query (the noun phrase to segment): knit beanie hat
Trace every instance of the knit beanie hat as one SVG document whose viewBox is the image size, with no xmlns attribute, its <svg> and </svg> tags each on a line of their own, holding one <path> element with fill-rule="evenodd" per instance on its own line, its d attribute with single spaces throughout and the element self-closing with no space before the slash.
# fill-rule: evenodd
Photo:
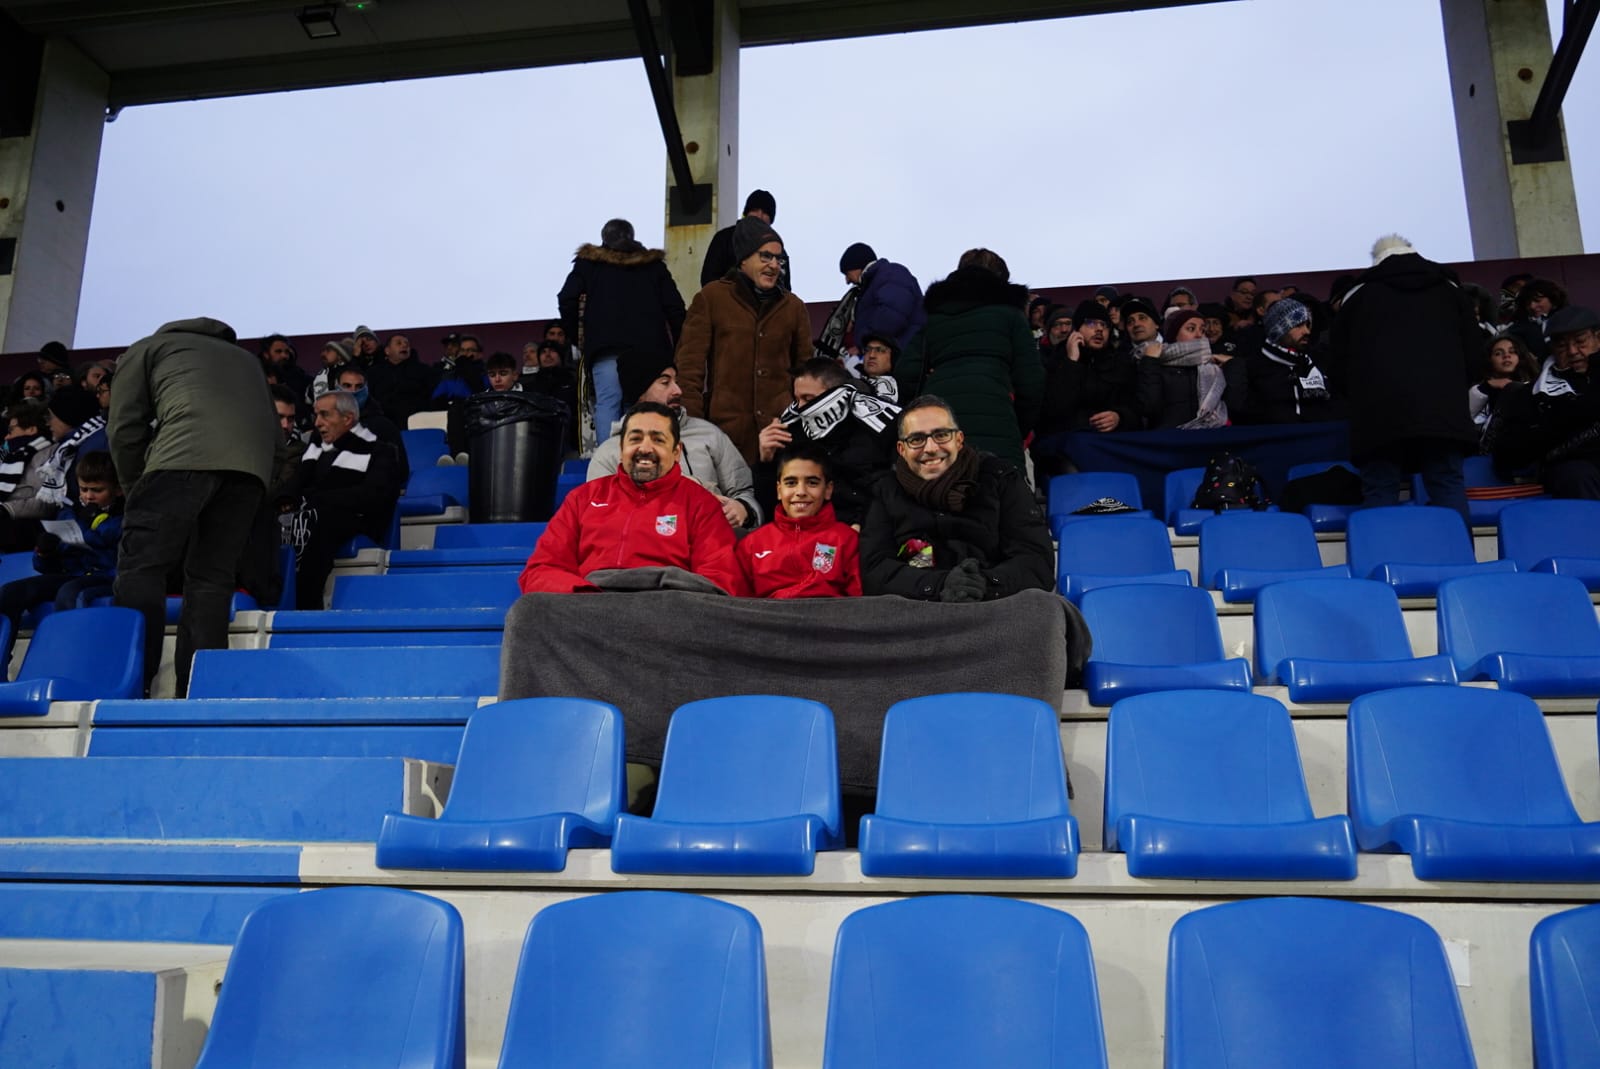
<svg viewBox="0 0 1600 1069">
<path fill-rule="evenodd" d="M 1074 310 L 1062 305 L 1051 307 L 1046 314 L 1044 322 L 1047 330 L 1056 323 L 1063 320 L 1070 321 L 1074 318 Z"/>
<path fill-rule="evenodd" d="M 770 225 L 753 216 L 744 216 L 735 224 L 733 236 L 733 252 L 736 263 L 741 263 L 756 252 L 764 245 L 771 242 L 782 244 L 782 239 Z"/>
<path fill-rule="evenodd" d="M 1164 318 L 1161 329 L 1162 340 L 1168 344 L 1174 343 L 1181 328 L 1189 321 L 1204 318 L 1197 309 L 1173 309 Z"/>
<path fill-rule="evenodd" d="M 1115 286 L 1109 285 L 1102 285 L 1095 290 L 1093 296 L 1096 298 L 1104 297 L 1108 300 L 1114 300 L 1120 296 L 1120 292 Z"/>
<path fill-rule="evenodd" d="M 1140 312 L 1144 313 L 1155 323 L 1160 324 L 1160 316 L 1149 300 L 1143 297 L 1130 297 L 1123 302 L 1120 307 L 1121 316 L 1124 323 L 1134 314 Z"/>
<path fill-rule="evenodd" d="M 1203 318 L 1210 319 L 1217 319 L 1226 326 L 1228 319 L 1228 312 L 1226 306 L 1219 302 L 1207 302 L 1199 304 L 1198 310 Z"/>
<path fill-rule="evenodd" d="M 1097 301 L 1090 299 L 1080 303 L 1072 314 L 1073 329 L 1078 330 L 1088 321 L 1098 321 L 1110 327 L 1110 318 L 1108 310 Z"/>
<path fill-rule="evenodd" d="M 358 340 L 363 337 L 372 337 L 374 341 L 378 340 L 375 332 L 365 325 L 358 325 L 353 335 L 354 340 Z"/>
<path fill-rule="evenodd" d="M 1403 237 L 1397 234 L 1390 234 L 1380 237 L 1374 244 L 1371 251 L 1373 264 L 1376 265 L 1391 255 L 1404 254 L 1413 254 L 1418 251 Z"/>
<path fill-rule="evenodd" d="M 93 394 L 81 388 L 73 386 L 59 388 L 48 401 L 48 410 L 67 425 L 76 428 L 100 413 L 99 405 Z"/>
<path fill-rule="evenodd" d="M 877 259 L 877 255 L 869 245 L 861 242 L 857 242 L 850 245 L 842 254 L 839 266 L 839 270 L 843 273 L 864 268 Z"/>
<path fill-rule="evenodd" d="M 350 350 L 346 345 L 336 340 L 328 340 L 323 344 L 322 349 L 333 349 L 337 353 L 338 359 L 337 363 L 346 363 L 350 361 Z"/>
<path fill-rule="evenodd" d="M 630 222 L 624 219 L 616 218 L 608 221 L 603 226 L 601 234 L 601 243 L 604 248 L 615 251 L 623 250 L 634 242 L 634 231 Z"/>
<path fill-rule="evenodd" d="M 761 211 L 767 214 L 770 219 L 775 222 L 776 218 L 776 206 L 775 197 L 770 192 L 760 189 L 756 189 L 749 194 L 745 202 L 742 214 L 747 215 L 753 211 Z"/>
<path fill-rule="evenodd" d="M 617 358 L 617 373 L 625 408 L 632 406 L 662 373 L 666 368 L 675 366 L 672 353 L 657 353 L 637 354 L 629 353 Z"/>
<path fill-rule="evenodd" d="M 1307 307 L 1291 297 L 1286 297 L 1274 302 L 1265 315 L 1264 326 L 1266 340 L 1276 344 L 1287 332 L 1300 325 L 1311 322 L 1311 313 Z"/>
</svg>

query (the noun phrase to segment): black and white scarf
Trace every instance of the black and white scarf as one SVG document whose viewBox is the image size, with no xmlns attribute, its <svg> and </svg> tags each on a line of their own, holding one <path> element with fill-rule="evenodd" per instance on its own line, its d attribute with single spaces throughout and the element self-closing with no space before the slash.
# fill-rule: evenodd
<svg viewBox="0 0 1600 1069">
<path fill-rule="evenodd" d="M 1325 376 L 1306 353 L 1285 347 L 1269 341 L 1263 341 L 1262 352 L 1266 358 L 1278 364 L 1289 367 L 1296 376 L 1294 391 L 1296 416 L 1300 415 L 1302 401 L 1326 401 L 1329 397 Z"/>
<path fill-rule="evenodd" d="M 1539 375 L 1532 387 L 1533 393 L 1538 396 L 1557 397 L 1571 395 L 1576 392 L 1571 383 L 1561 375 L 1560 371 L 1553 356 L 1546 359 Z"/>
<path fill-rule="evenodd" d="M 36 497 L 40 502 L 61 508 L 76 504 L 70 497 L 67 484 L 67 476 L 82 442 L 106 426 L 106 418 L 97 414 L 82 424 L 56 445 L 49 457 L 40 467 L 40 486 Z"/>
<path fill-rule="evenodd" d="M 814 356 L 838 359 L 843 355 L 846 331 L 854 320 L 855 310 L 861 289 L 859 285 L 852 284 L 831 312 L 820 335 L 814 343 Z"/>
<path fill-rule="evenodd" d="M 863 392 L 847 383 L 827 391 L 803 407 L 792 403 L 779 417 L 784 426 L 799 424 L 808 441 L 818 442 L 853 417 L 875 433 L 880 433 L 891 425 L 900 412 L 899 406 Z"/>
<path fill-rule="evenodd" d="M 15 492 L 25 475 L 27 466 L 31 459 L 41 451 L 50 447 L 51 440 L 41 434 L 25 441 L 18 439 L 8 444 L 0 453 L 0 497 L 8 497 Z"/>
</svg>

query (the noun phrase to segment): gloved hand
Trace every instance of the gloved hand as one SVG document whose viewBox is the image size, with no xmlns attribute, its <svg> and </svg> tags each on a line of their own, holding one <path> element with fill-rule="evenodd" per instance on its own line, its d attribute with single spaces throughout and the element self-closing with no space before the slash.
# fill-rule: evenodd
<svg viewBox="0 0 1600 1069">
<path fill-rule="evenodd" d="M 62 545 L 60 537 L 53 533 L 46 531 L 37 535 L 35 548 L 37 553 L 44 555 L 52 555 L 60 552 Z"/>
<path fill-rule="evenodd" d="M 983 602 L 987 587 L 987 582 L 980 572 L 978 563 L 975 559 L 967 558 L 958 563 L 948 574 L 939 595 L 940 602 Z"/>
</svg>

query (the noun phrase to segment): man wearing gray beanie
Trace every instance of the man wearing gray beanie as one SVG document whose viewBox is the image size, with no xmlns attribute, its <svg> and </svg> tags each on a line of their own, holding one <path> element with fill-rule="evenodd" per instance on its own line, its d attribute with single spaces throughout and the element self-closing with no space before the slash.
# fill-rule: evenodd
<svg viewBox="0 0 1600 1069">
<path fill-rule="evenodd" d="M 742 258 L 735 255 L 733 240 L 737 223 L 717 232 L 708 244 L 700 279 L 703 287 L 715 279 L 724 277 L 740 263 Z M 776 218 L 776 202 L 774 196 L 766 190 L 757 189 L 748 194 L 739 223 L 749 219 L 756 219 L 770 228 Z M 789 261 L 785 253 L 779 283 L 784 291 L 793 292 Z"/>
</svg>

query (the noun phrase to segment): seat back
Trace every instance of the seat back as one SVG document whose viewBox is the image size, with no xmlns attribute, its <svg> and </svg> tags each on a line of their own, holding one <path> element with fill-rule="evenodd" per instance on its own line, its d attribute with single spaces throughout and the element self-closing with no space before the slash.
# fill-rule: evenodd
<svg viewBox="0 0 1600 1069">
<path fill-rule="evenodd" d="M 1440 651 L 1450 656 L 1464 679 L 1483 658 L 1496 653 L 1527 653 L 1553 656 L 1600 657 L 1600 621 L 1583 582 L 1571 577 L 1536 573 L 1500 573 L 1457 577 L 1440 584 L 1436 612 Z"/>
<path fill-rule="evenodd" d="M 1531 939 L 1529 975 L 1534 1062 L 1538 1069 L 1572 1069 L 1600 1065 L 1600 986 L 1593 984 L 1594 977 L 1600 974 L 1600 905 L 1591 905 L 1547 917 L 1534 928 Z"/>
<path fill-rule="evenodd" d="M 1169 534 L 1164 523 L 1151 517 L 1112 515 L 1095 518 L 1094 523 L 1069 523 L 1060 530 L 1058 544 L 1058 570 L 1060 574 L 1104 575 L 1123 576 L 1170 572 L 1175 569 Z"/>
<path fill-rule="evenodd" d="M 888 818 L 943 824 L 967 824 L 1028 821 L 1069 814 L 1057 711 L 1039 700 L 1004 694 L 954 693 L 898 701 L 886 712 L 875 813 Z"/>
<path fill-rule="evenodd" d="M 1189 509 L 1205 474 L 1206 467 L 1194 467 L 1169 472 L 1164 478 L 1163 510 L 1168 527 L 1174 525 L 1181 510 Z"/>
<path fill-rule="evenodd" d="M 447 448 L 445 430 L 437 428 L 419 428 L 400 431 L 409 466 L 413 469 L 435 466 L 438 459 L 446 454 Z"/>
<path fill-rule="evenodd" d="M 348 886 L 284 896 L 261 905 L 245 920 L 233 949 L 197 1069 L 212 1069 L 248 1065 L 379 1065 L 423 1069 L 461 1069 L 464 1065 L 464 942 L 462 921 L 454 906 L 405 889 Z"/>
<path fill-rule="evenodd" d="M 1308 519 L 1297 513 L 1269 512 L 1235 509 L 1212 515 L 1201 522 L 1199 538 L 1199 573 L 1202 585 L 1216 589 L 1221 570 L 1228 567 L 1267 570 L 1315 570 L 1323 567 L 1314 532 Z"/>
<path fill-rule="evenodd" d="M 1294 1066 L 1298 1069 L 1346 1069 L 1353 1066 L 1428 1066 L 1432 1069 L 1472 1069 L 1475 1063 L 1461 1007 L 1441 940 L 1429 925 L 1405 914 L 1347 901 L 1283 897 L 1231 903 L 1190 912 L 1173 925 L 1169 941 L 1166 1005 L 1166 1069 L 1227 1069 L 1238 1066 Z"/>
<path fill-rule="evenodd" d="M 1287 470 L 1286 479 L 1291 481 L 1297 479 L 1322 474 L 1333 468 L 1338 467 L 1355 474 L 1356 470 L 1350 462 L 1345 460 L 1325 460 L 1327 461 L 1304 462 L 1292 465 Z"/>
<path fill-rule="evenodd" d="M 1528 573 L 1538 562 L 1552 558 L 1600 558 L 1600 501 L 1562 499 L 1529 501 L 1506 506 L 1499 514 L 1499 557 L 1514 561 L 1519 571 Z"/>
<path fill-rule="evenodd" d="M 744 909 L 701 896 L 661 891 L 619 891 L 561 902 L 542 909 L 530 924 L 517 970 L 500 1061 L 501 1069 L 529 1066 L 584 1066 L 590 1069 L 628 1069 L 639 1066 L 702 1066 L 712 1069 L 761 1069 L 772 1065 L 762 934 L 756 919 Z"/>
<path fill-rule="evenodd" d="M 335 578 L 330 608 L 337 610 L 362 609 L 420 609 L 477 607 L 507 609 L 521 596 L 515 570 L 482 568 L 442 573 L 423 573 L 401 572 L 379 575 L 346 575 Z"/>
<path fill-rule="evenodd" d="M 544 522 L 516 522 L 508 523 L 446 524 L 435 527 L 433 549 L 481 548 L 486 547 L 523 547 L 530 551 L 547 526 Z"/>
<path fill-rule="evenodd" d="M 455 774 L 444 813 L 447 819 L 469 821 L 558 813 L 574 813 L 603 826 L 611 823 L 624 804 L 623 720 L 619 711 L 609 704 L 584 699 L 547 697 L 512 700 L 483 707 L 473 713 L 463 734 Z"/>
<path fill-rule="evenodd" d="M 1052 477 L 1049 483 L 1048 494 L 1048 514 L 1052 517 L 1067 515 L 1101 498 L 1113 498 L 1136 510 L 1143 508 L 1138 480 L 1133 474 L 1122 472 L 1079 472 Z"/>
<path fill-rule="evenodd" d="M 1108 849 L 1115 849 L 1117 821 L 1124 815 L 1137 814 L 1208 824 L 1266 824 L 1312 820 L 1313 814 L 1290 718 L 1284 706 L 1270 698 L 1246 693 L 1191 690 L 1156 693 L 1121 699 L 1111 709 L 1108 728 L 1105 782 L 1105 832 Z"/>
<path fill-rule="evenodd" d="M 408 698 L 475 697 L 499 693 L 500 647 L 495 645 L 418 646 L 272 648 L 263 650 L 200 650 L 194 659 L 188 696 L 195 698 L 279 697 L 284 698 L 384 697 Z"/>
<path fill-rule="evenodd" d="M 142 693 L 143 640 L 144 616 L 134 609 L 113 606 L 84 608 L 50 614 L 39 623 L 17 675 L 18 680 L 54 678 L 68 679 L 96 689 L 103 698 L 133 698 Z"/>
<path fill-rule="evenodd" d="M 1294 656 L 1337 661 L 1386 661 L 1410 659 L 1413 655 L 1397 593 L 1386 583 L 1365 579 L 1340 580 L 1296 580 L 1270 584 L 1257 593 L 1254 612 L 1254 648 L 1258 675 L 1270 679 L 1284 659 Z"/>
<path fill-rule="evenodd" d="M 1211 593 L 1195 587 L 1138 584 L 1090 590 L 1082 598 L 1081 609 L 1095 641 L 1090 660 L 1121 664 L 1150 665 L 1171 665 L 1221 661 L 1224 657 L 1221 634 Z"/>
<path fill-rule="evenodd" d="M 442 467 L 424 466 L 413 470 L 405 488 L 404 497 L 419 498 L 437 495 L 445 499 L 447 505 L 465 506 L 468 500 L 468 469 L 463 466 L 448 466 Z"/>
<path fill-rule="evenodd" d="M 1377 828 L 1403 816 L 1420 815 L 1485 824 L 1563 825 L 1580 821 L 1566 789 L 1540 708 L 1531 698 L 1510 692 L 1475 688 L 1415 687 L 1368 693 L 1350 703 L 1347 725 L 1347 788 L 1351 815 L 1358 828 Z"/>
<path fill-rule="evenodd" d="M 834 722 L 830 709 L 817 702 L 791 697 L 753 695 L 691 701 L 675 710 L 669 723 L 653 817 L 661 820 L 700 823 L 748 822 L 811 814 L 821 818 L 835 837 L 842 831 Z"/>
<path fill-rule="evenodd" d="M 824 1069 L 918 1069 L 930 1066 L 998 1066 L 1105 1067 L 1107 1063 L 1093 960 L 1083 925 L 1063 911 L 1001 897 L 928 896 L 871 906 L 850 914 L 839 927 L 833 963 L 823 1061 Z"/>
<path fill-rule="evenodd" d="M 1347 526 L 1347 551 L 1352 577 L 1368 579 L 1379 566 L 1388 563 L 1414 563 L 1448 565 L 1469 565 L 1476 562 L 1471 535 L 1459 512 L 1434 506 L 1400 505 L 1361 509 L 1351 514 Z"/>
</svg>

